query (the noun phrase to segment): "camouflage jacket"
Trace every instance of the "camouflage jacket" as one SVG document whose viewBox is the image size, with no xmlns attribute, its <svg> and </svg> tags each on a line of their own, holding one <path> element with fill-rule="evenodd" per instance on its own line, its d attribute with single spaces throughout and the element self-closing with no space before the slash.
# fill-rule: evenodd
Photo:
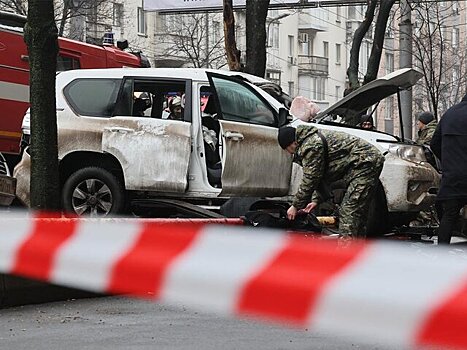
<svg viewBox="0 0 467 350">
<path fill-rule="evenodd" d="M 366 163 L 372 163 L 379 157 L 383 157 L 381 153 L 377 148 L 365 141 L 357 137 L 342 132 L 327 130 L 320 130 L 328 144 L 328 167 L 326 173 L 324 173 L 325 164 L 324 151 L 322 140 L 318 135 L 316 127 L 307 125 L 299 125 L 296 131 L 296 140 L 298 144 L 294 156 L 294 161 L 303 167 L 303 175 L 301 183 L 293 201 L 293 205 L 299 209 L 304 208 L 308 203 L 322 180 L 328 183 L 343 179 L 348 184 L 352 176 L 351 172 L 354 167 Z M 313 195 L 313 199 L 317 198 Z"/>
<path fill-rule="evenodd" d="M 427 144 L 429 145 L 430 143 L 437 126 L 437 122 L 438 121 L 434 120 L 429 123 L 421 130 L 418 131 L 418 136 L 416 140 L 416 143 L 420 145 Z"/>
</svg>

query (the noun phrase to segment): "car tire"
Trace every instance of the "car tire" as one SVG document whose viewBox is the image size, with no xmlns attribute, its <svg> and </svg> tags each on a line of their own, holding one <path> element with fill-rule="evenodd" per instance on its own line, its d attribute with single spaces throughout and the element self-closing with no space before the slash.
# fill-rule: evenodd
<svg viewBox="0 0 467 350">
<path fill-rule="evenodd" d="M 100 167 L 86 167 L 71 174 L 65 182 L 62 189 L 62 201 L 65 212 L 78 215 L 103 216 L 119 214 L 123 212 L 125 207 L 125 189 L 121 182 L 114 174 Z"/>
<path fill-rule="evenodd" d="M 367 219 L 365 236 L 369 238 L 381 236 L 389 232 L 391 228 L 389 221 L 387 205 L 384 189 L 380 182 L 378 183 L 373 196 L 370 203 L 368 213 L 368 219 Z"/>
</svg>

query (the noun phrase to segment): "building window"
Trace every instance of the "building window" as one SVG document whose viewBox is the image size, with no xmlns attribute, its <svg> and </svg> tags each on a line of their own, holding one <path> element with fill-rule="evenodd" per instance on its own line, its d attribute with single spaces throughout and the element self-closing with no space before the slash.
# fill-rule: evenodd
<svg viewBox="0 0 467 350">
<path fill-rule="evenodd" d="M 455 84 L 459 82 L 460 76 L 460 67 L 456 65 L 456 66 L 453 67 L 452 76 L 452 83 Z"/>
<path fill-rule="evenodd" d="M 309 56 L 313 55 L 313 36 L 308 35 L 310 34 L 305 33 L 301 32 L 303 33 L 299 33 L 299 54 L 302 55 Z"/>
<path fill-rule="evenodd" d="M 457 48 L 459 45 L 459 28 L 454 27 L 453 29 L 452 36 L 452 44 L 453 48 Z"/>
<path fill-rule="evenodd" d="M 279 23 L 271 23 L 273 24 L 269 25 L 268 38 L 268 47 L 277 48 L 275 49 L 279 48 Z"/>
<path fill-rule="evenodd" d="M 443 44 L 448 38 L 448 27 L 444 25 L 441 25 L 440 33 L 441 37 L 441 39 L 443 40 Z"/>
<path fill-rule="evenodd" d="M 394 55 L 391 53 L 387 53 L 385 54 L 386 64 L 386 74 L 388 74 L 394 71 Z"/>
<path fill-rule="evenodd" d="M 322 77 L 313 77 L 312 80 L 312 90 L 313 90 L 312 94 L 312 98 L 316 100 L 325 100 L 326 80 L 326 78 Z"/>
<path fill-rule="evenodd" d="M 278 85 L 280 85 L 281 81 L 281 73 L 276 71 L 267 71 L 266 74 L 266 79 Z"/>
<path fill-rule="evenodd" d="M 355 20 L 357 15 L 357 9 L 355 5 L 353 5 L 348 7 L 348 19 L 351 20 Z"/>
<path fill-rule="evenodd" d="M 337 6 L 336 9 L 336 22 L 339 22 L 340 24 L 341 20 L 342 13 L 341 9 L 341 6 Z"/>
<path fill-rule="evenodd" d="M 341 44 L 336 44 L 336 64 L 341 64 Z"/>
<path fill-rule="evenodd" d="M 123 18 L 123 4 L 118 3 L 114 3 L 113 6 L 113 26 L 120 27 L 122 26 Z"/>
<path fill-rule="evenodd" d="M 211 38 L 211 45 L 213 46 L 217 45 L 221 38 L 220 33 L 221 35 L 221 23 L 218 21 L 213 21 L 212 24 L 212 34 L 210 38 Z"/>
<path fill-rule="evenodd" d="M 393 23 L 391 22 L 390 21 L 387 25 L 385 36 L 385 37 L 390 39 L 394 38 L 394 32 Z"/>
<path fill-rule="evenodd" d="M 278 16 L 279 16 L 279 10 L 277 9 L 272 9 L 268 10 L 268 18 L 274 18 Z"/>
<path fill-rule="evenodd" d="M 289 35 L 288 38 L 288 55 L 289 57 L 293 57 L 294 55 L 294 40 L 295 40 L 293 35 Z"/>
<path fill-rule="evenodd" d="M 385 130 L 383 130 L 387 133 L 392 134 L 394 133 L 394 98 L 389 96 L 386 100 L 385 113 L 384 117 L 385 121 Z"/>
<path fill-rule="evenodd" d="M 394 104 L 393 97 L 389 97 L 387 98 L 386 99 L 386 108 L 385 119 L 388 120 L 392 120 L 394 116 Z"/>
<path fill-rule="evenodd" d="M 138 24 L 137 30 L 139 34 L 147 35 L 146 17 L 146 13 L 143 9 L 142 7 L 138 7 L 137 12 L 138 10 L 137 22 L 138 20 L 137 26 Z"/>
<path fill-rule="evenodd" d="M 289 95 L 292 97 L 296 96 L 295 95 L 295 90 L 294 83 L 293 81 L 289 81 L 288 84 Z"/>
<path fill-rule="evenodd" d="M 323 57 L 328 58 L 329 56 L 329 43 L 325 41 L 323 41 Z"/>
<path fill-rule="evenodd" d="M 335 87 L 335 93 L 336 101 L 338 101 L 341 97 L 341 86 L 337 85 Z"/>
</svg>

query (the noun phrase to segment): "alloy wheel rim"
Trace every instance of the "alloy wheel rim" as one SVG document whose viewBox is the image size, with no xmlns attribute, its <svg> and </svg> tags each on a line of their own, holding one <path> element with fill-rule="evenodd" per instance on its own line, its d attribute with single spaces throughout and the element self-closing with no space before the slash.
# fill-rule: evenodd
<svg viewBox="0 0 467 350">
<path fill-rule="evenodd" d="M 112 207 L 113 199 L 112 193 L 109 187 L 105 183 L 98 179 L 91 178 L 81 181 L 74 189 L 72 195 L 72 206 L 74 211 L 78 216 L 87 215 L 94 217 L 105 216 L 109 214 Z"/>
</svg>

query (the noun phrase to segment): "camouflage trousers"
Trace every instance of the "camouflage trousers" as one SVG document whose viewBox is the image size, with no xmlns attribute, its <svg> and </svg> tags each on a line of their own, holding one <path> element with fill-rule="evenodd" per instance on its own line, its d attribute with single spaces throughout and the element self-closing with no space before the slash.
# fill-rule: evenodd
<svg viewBox="0 0 467 350">
<path fill-rule="evenodd" d="M 378 155 L 373 162 L 368 162 L 362 163 L 353 168 L 350 173 L 347 174 L 346 178 L 349 184 L 343 198 L 339 212 L 339 230 L 342 235 L 363 235 L 366 228 L 367 214 L 374 190 L 378 182 L 379 176 L 383 168 L 384 158 L 382 155 Z"/>
</svg>

